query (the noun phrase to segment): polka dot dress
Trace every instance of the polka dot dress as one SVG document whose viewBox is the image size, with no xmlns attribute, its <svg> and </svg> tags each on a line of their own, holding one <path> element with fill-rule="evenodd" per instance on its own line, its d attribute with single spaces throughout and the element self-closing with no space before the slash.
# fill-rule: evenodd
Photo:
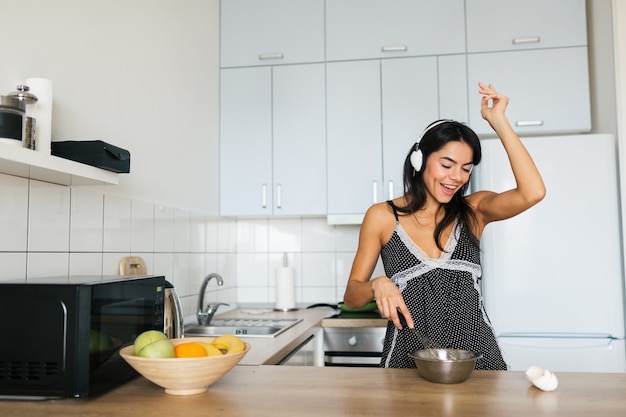
<svg viewBox="0 0 626 417">
<path fill-rule="evenodd" d="M 477 361 L 476 369 L 506 370 L 507 366 L 503 359 L 496 337 L 483 305 L 480 286 L 481 272 L 479 249 L 472 244 L 469 233 L 465 227 L 454 227 L 441 258 L 430 258 L 412 241 L 399 223 L 396 208 L 390 203 L 396 217 L 396 226 L 392 237 L 382 250 L 381 255 L 386 274 L 399 288 L 412 315 L 416 328 L 442 347 L 464 349 L 480 353 L 484 356 Z M 415 364 L 408 353 L 424 347 L 410 329 L 397 330 L 391 321 L 388 324 L 380 367 L 414 368 Z"/>
</svg>

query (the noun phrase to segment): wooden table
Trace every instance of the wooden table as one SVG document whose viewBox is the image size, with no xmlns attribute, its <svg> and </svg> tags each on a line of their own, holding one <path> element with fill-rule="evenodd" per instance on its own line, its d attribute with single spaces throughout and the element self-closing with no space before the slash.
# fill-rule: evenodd
<svg viewBox="0 0 626 417">
<path fill-rule="evenodd" d="M 344 416 L 460 416 L 465 417 L 568 416 L 626 416 L 626 374 L 574 373 L 558 373 L 559 387 L 555 392 L 543 392 L 529 385 L 522 372 L 492 371 L 475 371 L 469 379 L 461 384 L 449 385 L 430 383 L 420 378 L 415 370 L 405 369 L 256 366 L 237 366 L 233 371 L 211 386 L 206 393 L 190 396 L 174 396 L 165 394 L 164 390 L 141 377 L 98 398 L 36 401 L 0 401 L 0 415 L 9 417 L 60 416 L 102 417 L 107 416 L 179 416 L 183 417 L 207 416 L 232 417 L 253 416 L 257 417 Z"/>
</svg>

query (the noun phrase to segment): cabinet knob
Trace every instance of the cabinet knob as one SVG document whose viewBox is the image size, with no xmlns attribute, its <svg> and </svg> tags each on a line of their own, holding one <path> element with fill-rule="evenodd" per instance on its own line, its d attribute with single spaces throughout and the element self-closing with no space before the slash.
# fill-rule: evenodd
<svg viewBox="0 0 626 417">
<path fill-rule="evenodd" d="M 348 340 L 348 344 L 351 346 L 355 346 L 357 344 L 357 340 L 356 336 L 351 336 Z"/>
</svg>

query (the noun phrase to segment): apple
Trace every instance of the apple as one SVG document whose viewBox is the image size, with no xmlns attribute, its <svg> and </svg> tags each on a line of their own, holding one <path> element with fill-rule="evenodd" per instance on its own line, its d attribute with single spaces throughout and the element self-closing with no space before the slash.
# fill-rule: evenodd
<svg viewBox="0 0 626 417">
<path fill-rule="evenodd" d="M 163 340 L 167 340 L 167 336 L 163 332 L 156 330 L 147 330 L 138 335 L 134 342 L 134 354 L 138 356 L 140 351 L 145 347 L 150 344 L 154 342 Z"/>
<path fill-rule="evenodd" d="M 113 341 L 111 337 L 107 334 L 103 332 L 96 330 L 90 330 L 89 347 L 89 352 L 92 353 L 104 351 L 113 348 Z"/>
<path fill-rule="evenodd" d="M 175 358 L 175 353 L 174 348 L 171 344 L 168 339 L 164 339 L 150 343 L 142 348 L 138 354 L 138 356 L 146 358 Z"/>
</svg>

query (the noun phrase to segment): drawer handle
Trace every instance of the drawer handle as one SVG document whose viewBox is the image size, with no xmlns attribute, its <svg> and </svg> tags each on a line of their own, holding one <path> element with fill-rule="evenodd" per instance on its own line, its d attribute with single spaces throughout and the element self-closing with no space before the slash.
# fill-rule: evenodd
<svg viewBox="0 0 626 417">
<path fill-rule="evenodd" d="M 526 120 L 522 121 L 517 121 L 516 124 L 517 127 L 539 126 L 541 126 L 543 125 L 543 120 Z"/>
<path fill-rule="evenodd" d="M 404 52 L 408 50 L 407 46 L 405 45 L 392 45 L 388 46 L 383 46 L 382 48 L 382 52 Z"/>
<path fill-rule="evenodd" d="M 393 189 L 394 187 L 393 180 L 389 180 L 388 185 L 389 200 L 392 200 L 393 198 Z"/>
<path fill-rule="evenodd" d="M 282 53 L 268 53 L 264 54 L 261 54 L 258 56 L 260 60 L 282 59 L 284 57 Z"/>
<path fill-rule="evenodd" d="M 530 37 L 523 37 L 513 38 L 512 43 L 515 44 L 522 44 L 535 43 L 539 43 L 542 39 L 538 36 L 534 36 Z"/>
</svg>

